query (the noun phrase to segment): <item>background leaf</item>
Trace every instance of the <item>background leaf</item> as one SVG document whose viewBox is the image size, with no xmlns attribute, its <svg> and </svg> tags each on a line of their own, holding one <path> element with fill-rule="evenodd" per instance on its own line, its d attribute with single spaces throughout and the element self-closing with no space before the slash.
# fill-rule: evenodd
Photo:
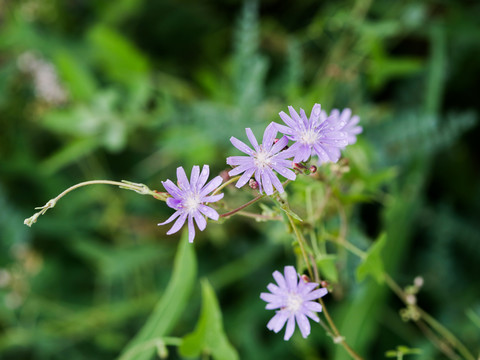
<svg viewBox="0 0 480 360">
<path fill-rule="evenodd" d="M 231 360 L 240 359 L 236 351 L 229 342 L 223 328 L 221 310 L 213 289 L 207 280 L 202 281 L 202 310 L 195 331 L 190 334 L 185 336 L 179 349 L 182 356 L 191 357 L 201 356 L 199 354 L 210 354 L 215 360 Z"/>
</svg>

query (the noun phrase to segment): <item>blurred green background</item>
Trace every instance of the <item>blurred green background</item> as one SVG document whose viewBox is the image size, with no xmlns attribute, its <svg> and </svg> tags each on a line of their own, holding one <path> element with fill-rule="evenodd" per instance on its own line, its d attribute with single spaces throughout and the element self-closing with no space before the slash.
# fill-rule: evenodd
<svg viewBox="0 0 480 360">
<path fill-rule="evenodd" d="M 327 109 L 348 107 L 361 116 L 364 132 L 346 152 L 352 170 L 335 185 L 338 201 L 345 206 L 349 220 L 348 240 L 365 249 L 382 231 L 387 233 L 390 244 L 383 254 L 387 270 L 404 287 L 420 274 L 426 281 L 417 301 L 478 354 L 480 350 L 480 221 L 479 150 L 480 2 L 441 0 L 376 1 L 292 1 L 96 0 L 0 0 L 0 359 L 114 359 L 141 328 L 166 288 L 180 236 L 165 236 L 168 227 L 156 227 L 172 213 L 163 202 L 104 185 L 80 189 L 66 196 L 30 229 L 22 223 L 40 206 L 74 183 L 93 179 L 130 180 L 163 192 L 161 181 L 175 178 L 175 167 L 209 164 L 214 175 L 226 169 L 225 158 L 236 153 L 229 141 L 230 135 L 245 140 L 244 127 L 250 127 L 258 134 L 289 105 L 309 111 L 315 102 Z M 343 349 L 337 349 L 318 325 L 306 341 L 297 334 L 289 343 L 264 327 L 273 313 L 265 310 L 259 295 L 270 281 L 272 272 L 296 261 L 284 225 L 236 217 L 221 224 L 212 223 L 194 239 L 199 277 L 206 277 L 215 289 L 223 314 L 225 332 L 242 359 L 348 359 Z M 342 253 L 329 276 L 335 290 L 326 300 L 348 342 L 368 359 L 380 359 L 399 344 L 422 349 L 421 359 L 444 359 L 413 323 L 403 322 L 398 313 L 403 305 L 383 287 L 369 280 L 358 282 L 352 272 L 359 261 Z M 200 283 L 196 281 L 188 306 L 170 333 L 180 337 L 194 330 L 200 307 Z M 294 209 L 302 209 L 301 181 L 288 189 Z M 251 192 L 226 189 L 233 203 L 252 198 Z M 325 226 L 337 226 L 339 214 L 331 208 L 325 217 Z M 170 347 L 170 358 L 179 358 L 175 347 Z"/>
</svg>

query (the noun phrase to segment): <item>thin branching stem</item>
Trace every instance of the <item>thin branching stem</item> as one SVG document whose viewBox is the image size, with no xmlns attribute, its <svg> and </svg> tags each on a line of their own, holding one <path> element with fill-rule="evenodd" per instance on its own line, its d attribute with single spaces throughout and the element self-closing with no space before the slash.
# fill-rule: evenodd
<svg viewBox="0 0 480 360">
<path fill-rule="evenodd" d="M 467 360 L 475 360 L 475 358 L 461 341 L 451 332 L 428 313 L 415 304 L 411 304 L 407 301 L 407 297 L 403 290 L 393 279 L 390 275 L 384 272 L 384 278 L 386 283 L 393 292 L 408 306 L 413 306 L 416 311 L 420 314 L 421 319 L 445 339 L 446 342 L 440 340 L 441 344 L 440 346 L 436 341 L 432 341 L 438 348 L 448 356 L 453 359 L 450 355 L 444 352 L 444 347 L 449 344 L 454 348 Z M 340 245 L 345 246 L 346 249 L 363 259 L 366 256 L 364 252 L 348 242 L 338 242 Z M 421 324 L 426 325 L 416 320 L 417 325 L 425 332 L 422 328 Z"/>
<path fill-rule="evenodd" d="M 102 184 L 105 185 L 112 185 L 117 186 L 123 189 L 131 190 L 143 195 L 150 195 L 156 199 L 164 201 L 167 199 L 168 195 L 167 193 L 162 193 L 151 190 L 145 184 L 135 183 L 123 180 L 121 182 L 109 180 L 92 180 L 90 181 L 82 182 L 72 186 L 65 190 L 54 198 L 48 201 L 44 206 L 35 208 L 40 211 L 34 214 L 32 217 L 25 219 L 24 224 L 30 227 L 37 221 L 38 217 L 44 214 L 49 209 L 53 208 L 60 199 L 67 194 L 72 191 L 78 188 L 86 186 Z"/>
</svg>

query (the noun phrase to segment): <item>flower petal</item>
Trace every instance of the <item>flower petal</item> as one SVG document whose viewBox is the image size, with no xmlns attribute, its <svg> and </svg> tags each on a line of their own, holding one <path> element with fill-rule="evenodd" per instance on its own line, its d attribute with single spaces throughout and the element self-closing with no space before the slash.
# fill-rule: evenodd
<svg viewBox="0 0 480 360">
<path fill-rule="evenodd" d="M 197 189 L 201 189 L 205 184 L 207 182 L 210 170 L 208 165 L 204 165 L 197 181 L 197 185 L 196 183 Z"/>
<path fill-rule="evenodd" d="M 198 206 L 198 210 L 203 214 L 209 218 L 216 221 L 217 220 L 219 219 L 219 214 L 212 208 L 208 206 L 201 204 L 199 205 Z"/>
<path fill-rule="evenodd" d="M 288 138 L 285 136 L 283 136 L 273 145 L 270 151 L 271 154 L 275 154 L 281 151 L 288 143 Z"/>
<path fill-rule="evenodd" d="M 273 165 L 274 166 L 272 166 L 275 171 L 284 177 L 292 181 L 296 179 L 296 174 L 292 171 L 288 169 L 285 167 Z"/>
<path fill-rule="evenodd" d="M 263 170 L 261 174 L 262 185 L 263 185 L 265 192 L 268 195 L 272 195 L 274 191 L 273 188 L 270 176 L 268 176 L 267 171 Z"/>
<path fill-rule="evenodd" d="M 232 177 L 244 172 L 248 169 L 252 167 L 252 164 L 250 163 L 245 163 L 243 164 L 238 166 L 229 171 L 228 175 Z"/>
<path fill-rule="evenodd" d="M 267 323 L 267 328 L 277 333 L 283 328 L 288 318 L 288 313 L 284 311 L 278 311 L 274 317 Z"/>
<path fill-rule="evenodd" d="M 254 155 L 254 151 L 244 143 L 234 137 L 231 137 L 230 140 L 233 145 L 239 150 L 247 154 L 252 156 Z"/>
<path fill-rule="evenodd" d="M 314 300 L 320 298 L 324 296 L 328 293 L 328 290 L 325 288 L 321 288 L 316 290 L 315 290 L 310 293 L 305 295 L 303 298 L 305 301 L 310 300 Z"/>
<path fill-rule="evenodd" d="M 294 267 L 292 266 L 285 266 L 284 271 L 285 275 L 286 287 L 290 290 L 296 290 L 298 282 L 298 275 Z"/>
<path fill-rule="evenodd" d="M 279 114 L 280 118 L 284 121 L 285 124 L 291 128 L 291 129 L 295 131 L 297 130 L 297 126 L 294 120 L 291 119 L 285 112 L 281 111 Z"/>
<path fill-rule="evenodd" d="M 188 235 L 189 241 L 191 244 L 194 240 L 195 234 L 195 230 L 193 222 L 193 218 L 192 215 L 189 215 L 188 218 Z"/>
<path fill-rule="evenodd" d="M 262 145 L 265 151 L 270 151 L 270 149 L 271 149 L 278 131 L 277 130 L 274 123 L 272 121 L 267 127 L 264 132 Z"/>
<path fill-rule="evenodd" d="M 242 165 L 246 163 L 250 163 L 252 162 L 252 158 L 249 156 L 231 156 L 226 159 L 226 163 L 229 165 L 235 166 L 236 165 Z"/>
<path fill-rule="evenodd" d="M 284 125 L 279 124 L 275 123 L 274 122 L 275 126 L 280 133 L 288 135 L 292 135 L 296 132 L 290 128 Z"/>
<path fill-rule="evenodd" d="M 187 177 L 184 169 L 182 168 L 184 167 L 178 167 L 177 170 L 177 180 L 179 184 L 179 188 L 184 191 L 189 190 L 191 189 L 190 184 Z"/>
<path fill-rule="evenodd" d="M 200 171 L 200 167 L 196 165 L 192 167 L 192 170 L 190 180 L 191 187 L 196 188 L 198 179 L 199 177 Z"/>
<path fill-rule="evenodd" d="M 271 182 L 273 186 L 279 193 L 283 193 L 284 191 L 282 184 L 278 178 L 275 174 L 271 169 L 266 169 L 265 171 Z"/>
<path fill-rule="evenodd" d="M 284 340 L 287 341 L 290 339 L 293 334 L 295 327 L 295 320 L 294 315 L 290 315 L 288 319 L 285 333 Z"/>
<path fill-rule="evenodd" d="M 311 301 L 307 301 L 303 303 L 303 306 L 307 309 L 311 311 L 320 312 L 322 311 L 322 305 L 317 302 Z"/>
<path fill-rule="evenodd" d="M 171 222 L 177 218 L 179 215 L 180 217 L 181 212 L 179 211 L 177 211 L 173 214 L 164 222 L 157 224 L 159 226 L 167 224 Z"/>
<path fill-rule="evenodd" d="M 162 184 L 167 192 L 175 198 L 179 199 L 183 198 L 183 193 L 171 180 L 167 180 L 163 182 L 162 183 Z"/>
<path fill-rule="evenodd" d="M 171 198 L 167 198 L 166 203 L 169 207 L 174 209 L 176 210 L 180 210 L 180 205 L 182 204 L 183 200 L 179 199 L 177 199 L 170 197 Z"/>
<path fill-rule="evenodd" d="M 202 214 L 197 210 L 198 211 L 193 212 L 193 216 L 198 227 L 200 231 L 203 231 L 205 229 L 207 224 L 206 220 Z"/>
<path fill-rule="evenodd" d="M 223 181 L 223 179 L 219 176 L 218 176 L 214 178 L 206 185 L 200 190 L 200 194 L 201 196 L 205 196 L 213 191 L 220 186 L 220 185 Z"/>
<path fill-rule="evenodd" d="M 300 313 L 298 313 L 294 315 L 298 326 L 301 332 L 303 338 L 307 338 L 311 331 L 311 327 L 309 322 L 307 318 L 304 314 Z"/>
<path fill-rule="evenodd" d="M 251 167 L 247 169 L 237 182 L 235 186 L 238 188 L 240 188 L 244 186 L 250 179 L 255 171 L 255 167 Z"/>
<path fill-rule="evenodd" d="M 180 217 L 178 218 L 172 227 L 172 228 L 165 234 L 170 235 L 179 231 L 185 222 L 185 221 L 187 217 L 187 213 L 183 212 L 185 213 L 181 213 Z"/>
<path fill-rule="evenodd" d="M 259 146 L 257 140 L 255 136 L 250 128 L 247 128 L 245 129 L 247 137 L 257 153 L 259 150 Z"/>
<path fill-rule="evenodd" d="M 224 197 L 224 194 L 222 193 L 220 194 L 209 196 L 202 197 L 202 203 L 211 203 L 216 202 L 220 200 Z"/>
<path fill-rule="evenodd" d="M 276 271 L 273 273 L 273 277 L 276 281 L 280 288 L 287 288 L 284 276 L 278 271 Z"/>
</svg>

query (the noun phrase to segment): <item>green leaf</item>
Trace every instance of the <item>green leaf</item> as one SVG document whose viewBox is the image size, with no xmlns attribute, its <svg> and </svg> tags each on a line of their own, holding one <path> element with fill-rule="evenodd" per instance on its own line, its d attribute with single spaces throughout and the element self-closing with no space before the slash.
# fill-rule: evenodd
<svg viewBox="0 0 480 360">
<path fill-rule="evenodd" d="M 317 263 L 319 267 L 321 272 L 325 277 L 326 279 L 336 283 L 338 282 L 338 271 L 336 267 L 336 262 L 337 256 L 333 255 L 327 255 L 318 258 Z"/>
<path fill-rule="evenodd" d="M 196 328 L 194 332 L 185 336 L 182 343 L 179 348 L 180 354 L 186 357 L 194 357 L 198 356 L 202 353 L 211 354 L 214 359 L 223 360 L 238 359 L 239 357 L 236 351 L 229 342 L 223 328 L 221 311 L 213 289 L 207 280 L 202 280 L 202 311 Z"/>
<path fill-rule="evenodd" d="M 386 240 L 386 234 L 382 234 L 375 242 L 368 251 L 366 257 L 358 267 L 356 272 L 357 280 L 362 281 L 365 277 L 369 275 L 373 276 L 378 283 L 382 283 L 384 279 L 384 268 L 383 263 L 381 257 L 381 249 L 385 246 Z"/>
<path fill-rule="evenodd" d="M 137 81 L 138 77 L 146 76 L 149 69 L 149 63 L 147 58 L 125 37 L 111 28 L 105 26 L 97 25 L 90 30 L 88 34 L 88 39 L 92 46 L 97 60 L 102 68 L 112 79 L 126 84 L 131 85 Z"/>
<path fill-rule="evenodd" d="M 56 65 L 56 68 L 64 84 L 73 98 L 79 100 L 89 100 L 94 94 L 95 96 L 96 84 L 95 79 L 85 66 L 77 59 L 69 53 L 65 51 L 61 51 L 55 55 L 54 61 Z"/>
<path fill-rule="evenodd" d="M 143 327 L 133 340 L 126 347 L 119 358 L 122 360 L 147 360 L 151 359 L 157 349 L 149 344 L 156 344 L 153 340 L 161 338 L 168 335 L 186 309 L 188 300 L 192 291 L 195 282 L 197 270 L 197 264 L 193 245 L 188 242 L 188 233 L 184 230 L 175 259 L 173 273 L 169 283 L 161 299 L 157 304 L 155 309 Z"/>
<path fill-rule="evenodd" d="M 479 328 L 480 328 L 480 315 L 479 315 L 472 309 L 468 309 L 466 313 L 467 317 Z"/>
<path fill-rule="evenodd" d="M 46 159 L 40 164 L 40 168 L 47 174 L 51 174 L 55 173 L 62 168 L 70 164 L 91 153 L 96 150 L 99 146 L 97 139 L 93 138 L 82 138 L 80 139 L 73 140 L 56 152 L 51 156 Z"/>
</svg>

